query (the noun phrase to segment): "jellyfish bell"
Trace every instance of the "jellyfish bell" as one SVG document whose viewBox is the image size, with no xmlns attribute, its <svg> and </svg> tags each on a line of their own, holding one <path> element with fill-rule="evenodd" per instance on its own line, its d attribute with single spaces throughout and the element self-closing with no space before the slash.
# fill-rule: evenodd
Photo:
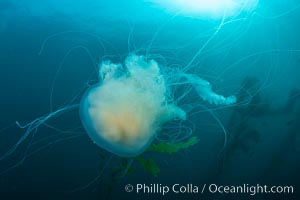
<svg viewBox="0 0 300 200">
<path fill-rule="evenodd" d="M 159 132 L 161 125 L 170 120 L 176 118 L 184 120 L 186 116 L 185 112 L 178 107 L 172 104 L 168 104 L 167 99 L 165 96 L 167 91 L 164 79 L 160 71 L 157 63 L 153 60 L 147 63 L 142 56 L 131 55 L 126 59 L 125 63 L 128 73 L 121 73 L 122 69 L 122 65 L 105 62 L 101 64 L 99 72 L 102 82 L 89 89 L 83 97 L 80 106 L 80 114 L 83 125 L 91 139 L 98 145 L 110 152 L 123 157 L 134 157 L 146 150 L 153 140 L 157 132 Z"/>
<path fill-rule="evenodd" d="M 162 125 L 171 120 L 186 120 L 186 112 L 174 103 L 177 101 L 168 93 L 174 83 L 166 83 L 166 76 L 176 76 L 186 80 L 183 84 L 187 83 L 193 85 L 199 96 L 204 100 L 212 104 L 219 105 L 229 105 L 235 103 L 236 99 L 234 96 L 225 97 L 217 94 L 212 90 L 211 84 L 195 75 L 178 72 L 171 74 L 162 74 L 157 62 L 153 60 L 147 62 L 144 57 L 133 54 L 127 57 L 123 68 L 122 64 L 116 64 L 109 62 L 104 62 L 100 65 L 99 74 L 100 82 L 89 89 L 82 98 L 80 105 L 80 114 L 83 125 L 91 139 L 99 146 L 112 153 L 124 157 L 134 157 L 142 153 L 147 149 L 161 129 Z"/>
</svg>

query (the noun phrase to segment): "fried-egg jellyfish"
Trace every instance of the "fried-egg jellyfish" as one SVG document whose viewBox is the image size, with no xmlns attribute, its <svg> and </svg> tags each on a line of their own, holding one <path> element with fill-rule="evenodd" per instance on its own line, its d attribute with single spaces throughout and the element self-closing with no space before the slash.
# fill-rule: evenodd
<svg viewBox="0 0 300 200">
<path fill-rule="evenodd" d="M 101 63 L 99 71 L 99 79 L 102 81 L 89 89 L 83 97 L 80 106 L 80 114 L 82 122 L 89 136 L 96 144 L 110 152 L 123 157 L 134 157 L 140 154 L 146 150 L 152 142 L 156 135 L 161 130 L 161 126 L 167 122 L 176 119 L 183 120 L 187 119 L 186 112 L 175 103 L 177 101 L 168 93 L 173 89 L 170 87 L 176 83 L 168 83 L 169 76 L 187 80 L 183 84 L 192 84 L 201 98 L 212 104 L 221 105 L 229 105 L 235 103 L 236 99 L 234 96 L 225 97 L 212 91 L 211 84 L 195 75 L 176 72 L 166 74 L 162 74 L 158 63 L 154 60 L 146 61 L 144 56 L 140 56 L 133 54 L 127 57 L 124 64 L 115 64 L 108 61 Z"/>
<path fill-rule="evenodd" d="M 184 121 L 188 119 L 187 111 L 181 107 L 178 103 L 183 98 L 189 95 L 190 90 L 181 92 L 179 96 L 174 96 L 174 90 L 178 89 L 178 86 L 187 85 L 194 88 L 199 97 L 197 105 L 203 103 L 201 99 L 211 104 L 223 106 L 230 105 L 236 102 L 236 96 L 225 97 L 214 92 L 210 83 L 194 74 L 185 73 L 183 69 L 173 70 L 165 70 L 171 67 L 157 63 L 154 59 L 147 60 L 145 56 L 132 54 L 125 59 L 124 64 L 116 64 L 109 61 L 103 61 L 99 66 L 98 83 L 88 89 L 83 96 L 80 104 L 75 103 L 63 106 L 24 125 L 16 122 L 18 126 L 26 131 L 10 149 L 0 157 L 0 161 L 4 160 L 12 156 L 15 152 L 26 140 L 34 138 L 35 133 L 40 126 L 45 125 L 57 131 L 62 132 L 58 129 L 47 124 L 50 119 L 55 118 L 62 114 L 79 109 L 81 121 L 89 137 L 100 147 L 112 153 L 121 157 L 134 157 L 144 152 L 151 144 L 154 139 L 165 141 L 179 141 L 189 136 L 191 132 L 182 137 L 177 134 L 171 133 L 167 139 L 159 139 L 159 135 L 165 123 L 176 120 Z M 24 150 L 24 156 L 20 161 L 1 172 L 2 174 L 22 164 L 27 157 L 40 150 L 54 143 L 50 143 L 28 154 L 28 149 L 30 145 Z M 82 135 L 82 134 L 59 139 L 58 141 Z M 175 129 L 182 129 L 179 122 Z M 178 133 L 183 130 L 177 130 Z"/>
</svg>

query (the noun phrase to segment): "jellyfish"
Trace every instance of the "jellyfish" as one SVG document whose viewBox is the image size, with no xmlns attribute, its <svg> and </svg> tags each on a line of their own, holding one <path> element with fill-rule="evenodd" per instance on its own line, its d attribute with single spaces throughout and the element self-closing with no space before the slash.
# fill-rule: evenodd
<svg viewBox="0 0 300 200">
<path fill-rule="evenodd" d="M 49 120 L 57 117 L 62 114 L 74 110 L 78 110 L 82 124 L 86 132 L 93 142 L 105 150 L 120 157 L 133 158 L 145 152 L 155 139 L 166 142 L 171 142 L 183 140 L 191 135 L 193 131 L 188 131 L 187 135 L 183 137 L 171 134 L 170 138 L 166 140 L 159 140 L 159 136 L 165 124 L 169 122 L 180 121 L 178 126 L 179 132 L 182 132 L 181 122 L 189 119 L 189 109 L 185 108 L 178 102 L 182 99 L 189 96 L 191 90 L 179 92 L 179 96 L 173 95 L 178 86 L 188 85 L 198 96 L 196 104 L 201 105 L 205 101 L 216 106 L 230 106 L 236 102 L 236 97 L 233 95 L 226 97 L 213 91 L 213 87 L 208 81 L 201 78 L 195 74 L 189 73 L 185 70 L 179 69 L 175 70 L 165 65 L 160 64 L 153 59 L 149 59 L 147 55 L 144 56 L 133 53 L 128 55 L 123 63 L 114 63 L 108 60 L 102 62 L 99 66 L 98 80 L 96 84 L 90 86 L 82 97 L 80 103 L 75 103 L 64 105 L 26 124 L 16 122 L 17 126 L 25 130 L 24 134 L 0 157 L 0 161 L 4 160 L 13 155 L 20 146 L 28 140 L 31 142 L 37 130 L 40 126 L 44 125 L 57 131 L 64 132 L 48 124 Z M 31 144 L 27 145 L 25 149 L 23 158 L 15 164 L 1 172 L 0 175 L 22 164 L 25 159 L 41 149 L 45 148 L 53 143 L 51 142 L 44 146 L 33 152 L 29 151 Z M 69 138 L 69 137 L 59 139 L 58 142 Z M 222 127 L 224 133 L 226 134 L 226 130 Z M 225 138 L 224 147 L 226 144 L 226 136 Z M 79 134 L 71 137 L 77 137 Z M 217 117 L 213 117 L 218 121 Z"/>
<path fill-rule="evenodd" d="M 5 173 L 21 165 L 27 157 L 48 146 L 55 142 L 54 141 L 31 152 L 29 149 L 33 138 L 39 127 L 44 125 L 62 133 L 64 132 L 48 124 L 49 120 L 57 117 L 62 114 L 75 110 L 79 110 L 80 119 L 86 132 L 93 142 L 103 149 L 119 157 L 132 158 L 137 157 L 148 149 L 155 139 L 165 142 L 171 142 L 183 140 L 191 135 L 193 131 L 188 131 L 187 135 L 183 137 L 178 136 L 178 134 L 170 135 L 170 138 L 166 140 L 160 140 L 158 137 L 162 131 L 164 125 L 169 122 L 188 121 L 189 115 L 189 110 L 178 102 L 185 97 L 189 98 L 191 90 L 180 92 L 179 96 L 173 95 L 178 86 L 188 85 L 198 96 L 196 104 L 201 105 L 205 101 L 216 106 L 229 106 L 235 103 L 237 99 L 234 95 L 226 97 L 213 91 L 212 85 L 207 81 L 201 78 L 197 74 L 188 73 L 183 70 L 165 70 L 171 67 L 160 64 L 153 59 L 147 59 L 147 56 L 139 55 L 132 53 L 125 59 L 124 63 L 113 63 L 108 60 L 103 62 L 99 65 L 98 82 L 87 89 L 81 98 L 81 102 L 62 106 L 26 124 L 16 123 L 19 128 L 25 129 L 24 133 L 13 146 L 12 146 L 0 157 L 0 161 L 10 158 L 22 144 L 29 140 L 30 143 L 24 148 L 22 159 L 4 170 L 0 172 L 0 175 Z M 57 139 L 56 141 L 62 141 L 69 138 L 77 137 L 82 135 L 82 133 Z M 178 125 L 179 132 L 182 132 L 182 126 Z M 220 124 L 225 134 L 227 133 L 220 122 Z M 226 136 L 225 138 L 224 147 L 226 144 Z"/>
<path fill-rule="evenodd" d="M 30 152 L 29 148 L 38 128 L 43 125 L 61 133 L 66 133 L 48 124 L 49 120 L 57 117 L 62 114 L 78 109 L 83 128 L 92 141 L 104 150 L 120 157 L 132 158 L 144 153 L 155 140 L 166 142 L 177 142 L 187 138 L 193 133 L 192 128 L 182 126 L 183 122 L 189 122 L 189 112 L 203 106 L 201 105 L 206 102 L 218 106 L 230 106 L 236 102 L 236 97 L 233 95 L 226 97 L 214 92 L 212 84 L 208 81 L 193 73 L 191 69 L 195 60 L 202 52 L 202 51 L 218 32 L 224 23 L 223 19 L 216 31 L 196 53 L 187 65 L 174 68 L 166 64 L 162 64 L 156 61 L 155 58 L 150 58 L 149 50 L 153 41 L 150 43 L 145 55 L 133 53 L 129 53 L 124 62 L 114 63 L 108 60 L 103 60 L 97 69 L 98 71 L 97 83 L 92 85 L 87 84 L 88 87 L 81 99 L 80 103 L 77 102 L 78 93 L 68 102 L 53 110 L 52 101 L 53 84 L 50 96 L 50 112 L 26 124 L 16 122 L 17 126 L 25 130 L 24 134 L 0 157 L 0 161 L 4 160 L 12 156 L 21 145 L 29 140 L 29 145 L 25 145 L 24 156 L 15 164 L 0 173 L 0 175 L 22 164 L 27 157 L 55 142 L 51 142 L 47 145 L 43 146 L 36 151 Z M 193 104 L 188 108 L 181 104 L 183 99 L 190 98 L 190 93 L 193 89 Z M 222 130 L 226 137 L 226 131 L 216 116 L 211 112 L 209 112 L 217 121 L 221 126 Z M 161 139 L 160 135 L 166 129 L 167 139 Z M 169 129 L 165 125 L 171 122 L 178 123 Z M 39 54 L 41 54 L 48 40 L 48 37 L 43 44 Z M 66 55 L 77 47 L 88 52 L 85 47 L 79 46 L 71 49 Z M 180 90 L 187 85 L 188 91 Z M 69 138 L 67 136 L 56 141 L 61 141 Z M 174 135 L 170 132 L 174 130 L 178 131 Z M 197 99 L 194 99 L 194 94 L 198 94 Z M 186 130 L 187 133 L 183 133 L 183 137 L 180 135 Z M 225 136 L 224 147 L 226 143 L 226 138 Z M 58 36 L 59 34 L 50 37 Z"/>
<path fill-rule="evenodd" d="M 100 147 L 112 153 L 122 157 L 134 157 L 142 153 L 147 149 L 161 129 L 162 125 L 171 120 L 186 120 L 188 114 L 180 106 L 176 105 L 176 100 L 170 95 L 171 87 L 176 83 L 168 82 L 168 76 L 175 77 L 186 80 L 178 84 L 191 84 L 201 98 L 211 104 L 220 105 L 229 105 L 236 102 L 235 96 L 225 97 L 214 92 L 210 83 L 193 74 L 189 74 L 181 72 L 175 72 L 167 74 L 163 74 L 158 63 L 154 60 L 147 61 L 145 57 L 141 55 L 131 54 L 125 60 L 124 64 L 116 64 L 109 61 L 102 62 L 99 68 L 99 83 L 88 89 L 82 98 L 80 105 L 80 118 L 85 129 L 90 138 Z"/>
</svg>

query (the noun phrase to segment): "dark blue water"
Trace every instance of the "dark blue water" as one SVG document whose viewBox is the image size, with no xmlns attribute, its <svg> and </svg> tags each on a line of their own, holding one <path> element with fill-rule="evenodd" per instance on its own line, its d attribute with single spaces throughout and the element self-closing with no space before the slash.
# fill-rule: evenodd
<svg viewBox="0 0 300 200">
<path fill-rule="evenodd" d="M 147 1 L 138 0 L 126 1 L 117 0 L 107 1 L 31 1 L 0 0 L 0 145 L 0 199 L 182 199 L 295 199 L 299 198 L 300 136 L 300 31 L 300 1 L 260 1 L 254 11 L 227 18 L 221 28 L 222 18 L 197 17 L 177 15 Z M 211 106 L 204 102 L 200 110 L 192 110 L 195 96 L 188 97 L 183 104 L 185 110 L 191 110 L 188 114 L 188 125 L 199 139 L 198 144 L 174 154 L 147 152 L 141 156 L 154 159 L 161 171 L 155 176 L 145 170 L 136 159 L 122 159 L 103 150 L 92 142 L 82 127 L 77 109 L 55 116 L 29 135 L 11 155 L 5 154 L 26 132 L 15 124 L 17 120 L 23 125 L 65 106 L 77 104 L 86 89 L 97 82 L 98 66 L 101 61 L 108 60 L 121 63 L 132 52 L 143 55 L 147 54 L 161 65 L 180 69 L 192 62 L 188 72 L 196 74 L 212 83 L 214 90 L 227 96 L 233 94 L 238 98 L 237 104 L 230 107 Z M 183 185 L 192 184 L 202 189 L 203 184 L 234 185 L 242 185 L 293 186 L 293 194 L 212 194 L 207 190 L 202 194 L 188 193 L 180 194 L 170 193 L 166 195 L 156 194 L 127 193 L 123 188 L 128 184 L 160 184 L 171 187 L 176 183 Z M 224 148 L 224 129 L 227 136 L 227 142 Z M 134 168 L 134 173 L 127 172 L 130 167 Z M 180 88 L 179 93 L 183 94 L 186 88 Z"/>
</svg>

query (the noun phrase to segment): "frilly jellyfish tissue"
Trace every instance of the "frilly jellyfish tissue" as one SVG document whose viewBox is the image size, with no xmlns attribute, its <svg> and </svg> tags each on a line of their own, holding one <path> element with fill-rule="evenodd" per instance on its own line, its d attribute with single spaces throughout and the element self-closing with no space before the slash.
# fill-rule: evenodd
<svg viewBox="0 0 300 200">
<path fill-rule="evenodd" d="M 211 84 L 195 75 L 177 71 L 163 73 L 158 63 L 154 60 L 146 60 L 144 56 L 132 54 L 126 58 L 124 64 L 115 64 L 109 61 L 105 61 L 100 64 L 99 73 L 99 82 L 89 89 L 82 98 L 80 105 L 80 116 L 84 127 L 91 139 L 98 145 L 104 149 L 114 154 L 124 157 L 133 157 L 139 155 L 147 149 L 155 137 L 160 131 L 163 124 L 174 119 L 181 120 L 186 120 L 187 116 L 186 112 L 176 104 L 176 100 L 170 93 L 172 90 L 172 86 L 180 84 L 191 84 L 202 99 L 216 105 L 229 105 L 236 102 L 235 96 L 224 97 L 212 91 Z"/>
</svg>

